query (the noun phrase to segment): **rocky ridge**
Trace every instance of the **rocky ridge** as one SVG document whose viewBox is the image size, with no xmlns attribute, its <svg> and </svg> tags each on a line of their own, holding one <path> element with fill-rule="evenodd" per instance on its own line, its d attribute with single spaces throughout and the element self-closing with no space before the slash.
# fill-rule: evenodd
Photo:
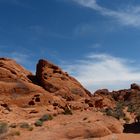
<svg viewBox="0 0 140 140">
<path fill-rule="evenodd" d="M 102 93 L 99 97 L 99 92 L 93 96 L 90 92 L 86 89 L 74 78 L 70 76 L 59 67 L 46 60 L 39 60 L 37 65 L 36 74 L 34 75 L 30 72 L 18 64 L 13 60 L 6 58 L 0 58 L 0 121 L 5 121 L 9 123 L 21 123 L 22 121 L 26 121 L 32 125 L 34 124 L 35 120 L 44 114 L 49 114 L 53 116 L 57 116 L 54 120 L 50 121 L 50 127 L 49 122 L 45 124 L 52 129 L 55 133 L 42 133 L 46 137 L 51 135 L 60 139 L 63 138 L 69 139 L 81 137 L 81 138 L 100 137 L 108 135 L 114 133 L 120 133 L 124 130 L 120 122 L 112 117 L 107 117 L 102 114 L 104 113 L 98 112 L 99 108 L 110 106 L 113 102 L 112 98 L 105 99 L 102 95 Z M 58 137 L 56 136 L 56 132 L 61 128 L 62 131 Z M 30 137 L 33 137 L 35 130 L 30 135 Z M 29 137 L 27 138 L 24 137 L 24 140 L 29 140 Z M 63 120 L 67 119 L 63 125 Z M 37 127 L 35 131 L 40 131 Z M 17 138 L 12 136 L 12 140 Z M 61 117 L 58 121 L 57 117 Z M 11 138 L 11 135 L 6 138 Z M 68 117 L 64 116 L 68 114 Z M 77 131 L 79 127 L 80 131 Z M 38 136 L 41 133 L 37 133 Z M 67 132 L 69 129 L 70 133 Z M 105 92 L 108 94 L 108 91 Z M 87 116 L 84 115 L 87 114 Z"/>
</svg>

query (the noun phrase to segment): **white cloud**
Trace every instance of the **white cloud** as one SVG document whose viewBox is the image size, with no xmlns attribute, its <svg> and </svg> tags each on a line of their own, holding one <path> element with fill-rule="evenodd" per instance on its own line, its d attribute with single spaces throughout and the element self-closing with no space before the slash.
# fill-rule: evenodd
<svg viewBox="0 0 140 140">
<path fill-rule="evenodd" d="M 140 27 L 140 6 L 128 6 L 122 10 L 113 10 L 103 7 L 98 4 L 96 0 L 72 0 L 75 2 L 81 5 L 82 6 L 89 8 L 93 10 L 96 10 L 97 11 L 104 16 L 108 16 L 113 18 L 117 20 L 117 21 L 123 25 L 127 25 L 135 27 Z"/>
<path fill-rule="evenodd" d="M 107 88 L 111 90 L 114 90 L 122 88 L 129 88 L 129 86 L 131 83 L 140 81 L 140 68 L 139 71 L 135 68 L 131 67 L 131 61 L 129 61 L 125 59 L 118 58 L 110 55 L 104 54 L 90 54 L 83 60 L 79 60 L 72 64 L 66 65 L 64 67 L 66 71 L 67 71 L 74 76 L 87 88 L 91 91 L 94 91 L 101 88 Z"/>
<path fill-rule="evenodd" d="M 29 62 L 29 55 L 25 54 L 18 53 L 16 52 L 12 52 L 10 55 L 10 57 L 19 63 L 24 64 Z"/>
</svg>

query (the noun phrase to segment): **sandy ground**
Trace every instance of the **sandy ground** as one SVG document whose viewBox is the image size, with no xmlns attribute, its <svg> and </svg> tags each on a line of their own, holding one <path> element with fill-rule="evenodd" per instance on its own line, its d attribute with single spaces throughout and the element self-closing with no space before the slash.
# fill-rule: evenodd
<svg viewBox="0 0 140 140">
<path fill-rule="evenodd" d="M 113 134 L 105 137 L 99 138 L 89 138 L 87 139 L 79 138 L 71 139 L 74 140 L 140 140 L 140 134 L 128 134 L 122 133 L 124 134 Z M 29 135 L 29 133 L 26 133 L 26 138 L 25 135 L 21 134 L 21 136 L 16 136 L 12 138 L 8 139 L 9 140 L 70 140 L 65 138 L 65 139 L 60 138 L 60 139 L 56 137 L 57 138 L 46 137 L 46 134 L 41 134 L 41 136 L 36 133 L 36 135 L 34 132 L 34 136 Z"/>
<path fill-rule="evenodd" d="M 78 138 L 73 140 L 140 140 L 140 134 L 127 134 L 123 133 L 121 134 L 113 134 L 105 137 L 99 138 L 93 138 L 83 139 L 81 138 L 82 139 Z"/>
<path fill-rule="evenodd" d="M 59 115 L 52 120 L 50 121 L 44 122 L 43 126 L 39 127 L 36 127 L 33 125 L 33 129 L 34 130 L 30 131 L 26 129 L 16 128 L 12 128 L 11 131 L 16 132 L 16 131 L 21 133 L 20 134 L 19 136 L 9 136 L 5 139 L 0 139 L 1 140 L 70 140 L 68 139 L 77 140 L 140 140 L 140 134 L 125 133 L 119 134 L 112 134 L 104 137 L 98 138 L 88 138 L 84 139 L 83 137 L 69 138 L 65 138 L 66 134 L 70 133 L 75 136 L 76 135 L 77 137 L 77 132 L 81 132 L 79 134 L 81 135 L 81 133 L 83 134 L 82 136 L 88 136 L 86 135 L 85 134 L 85 127 L 87 127 L 87 129 L 91 127 L 93 127 L 93 131 L 98 132 L 101 130 L 95 131 L 96 130 L 100 128 L 97 125 L 96 127 L 96 123 L 100 122 L 99 120 L 105 121 L 107 121 L 107 119 L 102 117 L 103 116 L 99 113 L 94 112 L 90 111 L 86 111 L 82 112 L 78 111 L 71 115 Z M 29 124 L 33 124 L 37 118 L 39 117 L 35 116 L 38 117 L 35 119 L 34 117 L 26 120 Z M 76 126 L 77 127 L 78 125 L 79 129 L 79 130 L 72 129 Z M 22 122 L 24 121 L 19 118 L 18 122 L 20 119 L 21 121 Z M 99 134 L 102 134 L 103 130 L 102 132 Z M 86 120 L 84 119 L 85 117 L 86 119 Z M 112 121 L 110 120 L 109 120 L 110 122 Z M 113 119 L 112 122 L 114 122 Z M 81 126 L 82 123 L 82 128 Z M 95 126 L 95 130 L 94 128 Z"/>
</svg>

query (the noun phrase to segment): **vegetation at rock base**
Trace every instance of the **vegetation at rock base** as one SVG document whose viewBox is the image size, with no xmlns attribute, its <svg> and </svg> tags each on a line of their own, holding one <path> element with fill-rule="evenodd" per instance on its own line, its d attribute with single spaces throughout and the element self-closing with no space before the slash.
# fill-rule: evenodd
<svg viewBox="0 0 140 140">
<path fill-rule="evenodd" d="M 73 114 L 72 111 L 68 108 L 67 107 L 64 111 L 64 115 L 72 115 Z"/>
<path fill-rule="evenodd" d="M 111 109 L 112 108 L 108 108 L 105 110 L 105 114 L 109 116 L 115 117 L 116 119 L 120 119 L 125 117 L 125 115 L 122 109 L 117 108 Z"/>
<path fill-rule="evenodd" d="M 11 131 L 9 135 L 14 136 L 20 136 L 21 132 L 20 134 L 20 131 L 12 131 L 12 133 Z"/>
<path fill-rule="evenodd" d="M 46 114 L 42 116 L 39 120 L 43 122 L 45 121 L 52 120 L 54 118 L 50 115 Z"/>
<path fill-rule="evenodd" d="M 8 124 L 5 122 L 0 122 L 0 134 L 6 133 L 8 130 Z"/>
<path fill-rule="evenodd" d="M 24 122 L 22 123 L 20 123 L 20 128 L 29 128 L 30 126 L 28 123 Z"/>
<path fill-rule="evenodd" d="M 131 113 L 135 112 L 135 109 L 133 105 L 128 105 L 128 107 L 127 111 Z"/>
<path fill-rule="evenodd" d="M 39 127 L 37 126 L 42 126 L 43 125 L 43 121 L 39 120 L 38 119 L 35 123 L 35 126 Z"/>
<path fill-rule="evenodd" d="M 33 131 L 34 128 L 31 126 L 27 129 L 30 131 Z"/>
<path fill-rule="evenodd" d="M 43 124 L 43 122 L 48 121 L 53 119 L 53 116 L 51 115 L 46 114 L 44 115 L 34 123 L 36 127 L 37 126 L 42 126 Z"/>
</svg>

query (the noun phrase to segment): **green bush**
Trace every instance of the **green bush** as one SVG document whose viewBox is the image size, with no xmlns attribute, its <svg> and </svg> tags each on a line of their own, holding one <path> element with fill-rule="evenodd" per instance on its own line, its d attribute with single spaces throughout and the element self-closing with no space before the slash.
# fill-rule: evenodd
<svg viewBox="0 0 140 140">
<path fill-rule="evenodd" d="M 35 122 L 35 126 L 42 126 L 43 125 L 43 121 L 39 120 L 38 120 Z"/>
<path fill-rule="evenodd" d="M 107 108 L 104 112 L 107 114 L 105 115 L 112 116 L 113 112 L 114 111 L 110 108 Z"/>
<path fill-rule="evenodd" d="M 127 111 L 131 113 L 135 112 L 135 107 L 134 109 L 133 105 L 128 105 L 128 107 Z"/>
<path fill-rule="evenodd" d="M 126 117 L 125 116 L 125 115 L 123 111 L 124 110 L 119 109 L 115 109 L 114 112 L 114 117 L 118 119 Z"/>
<path fill-rule="evenodd" d="M 119 110 L 125 109 L 124 108 L 124 102 L 120 101 L 116 104 L 116 109 Z"/>
<path fill-rule="evenodd" d="M 54 118 L 50 115 L 46 114 L 42 116 L 39 120 L 43 122 L 45 121 L 52 120 Z"/>
<path fill-rule="evenodd" d="M 35 122 L 35 126 L 42 126 L 44 121 L 52 120 L 54 118 L 50 115 L 47 114 L 43 115 L 40 119 Z"/>
<path fill-rule="evenodd" d="M 6 133 L 8 130 L 8 124 L 5 122 L 0 122 L 0 134 Z"/>
<path fill-rule="evenodd" d="M 109 108 L 105 110 L 106 115 L 114 117 L 117 119 L 124 118 L 125 116 L 125 115 L 122 109 L 120 108 L 115 108 L 113 109 Z"/>
</svg>

